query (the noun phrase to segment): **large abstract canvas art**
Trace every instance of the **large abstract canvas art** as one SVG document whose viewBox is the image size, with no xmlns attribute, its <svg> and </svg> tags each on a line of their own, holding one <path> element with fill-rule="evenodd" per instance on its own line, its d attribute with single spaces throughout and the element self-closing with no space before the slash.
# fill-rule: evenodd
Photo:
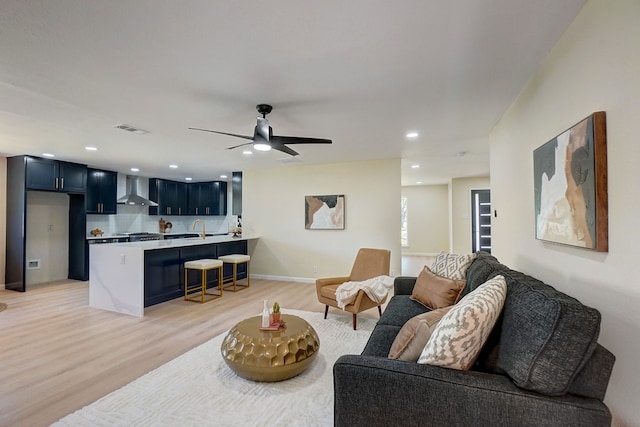
<svg viewBox="0 0 640 427">
<path fill-rule="evenodd" d="M 596 112 L 538 148 L 534 152 L 534 175 L 536 238 L 540 240 L 580 247 L 602 252 L 608 251 L 607 159 L 606 150 L 606 118 L 604 112 Z"/>
<path fill-rule="evenodd" d="M 344 229 L 345 199 L 345 195 L 322 195 L 320 196 L 305 196 L 305 229 Z"/>
</svg>

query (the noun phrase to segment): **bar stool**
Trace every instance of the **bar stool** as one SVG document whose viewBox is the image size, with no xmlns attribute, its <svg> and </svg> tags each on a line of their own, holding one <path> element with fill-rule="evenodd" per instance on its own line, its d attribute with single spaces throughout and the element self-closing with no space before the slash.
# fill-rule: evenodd
<svg viewBox="0 0 640 427">
<path fill-rule="evenodd" d="M 241 290 L 249 287 L 250 285 L 249 267 L 250 257 L 249 255 L 239 254 L 232 254 L 228 255 L 220 256 L 217 259 L 225 263 L 233 265 L 233 273 L 232 277 L 223 280 L 223 289 L 229 288 L 233 287 L 232 291 Z M 247 273 L 247 285 L 237 285 L 237 266 L 242 263 L 246 263 Z M 224 286 L 225 283 L 229 283 L 232 282 L 231 284 Z"/>
<path fill-rule="evenodd" d="M 204 303 L 218 298 L 222 296 L 223 289 L 222 284 L 222 276 L 223 262 L 215 259 L 201 259 L 184 262 L 184 279 L 185 293 L 184 298 L 185 300 Z M 218 269 L 218 293 L 207 293 L 207 270 Z M 188 281 L 188 269 L 197 270 L 201 270 L 201 284 L 189 286 Z M 205 295 L 213 296 L 205 300 Z"/>
</svg>

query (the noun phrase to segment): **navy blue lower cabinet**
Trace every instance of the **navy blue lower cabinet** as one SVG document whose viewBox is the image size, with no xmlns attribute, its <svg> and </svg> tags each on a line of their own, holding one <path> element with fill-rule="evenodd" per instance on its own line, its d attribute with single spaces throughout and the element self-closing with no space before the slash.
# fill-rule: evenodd
<svg viewBox="0 0 640 427">
<path fill-rule="evenodd" d="M 183 296 L 183 289 L 181 276 L 182 268 L 180 257 L 180 249 L 169 249 L 147 250 L 144 254 L 144 306 L 146 307 Z"/>
</svg>

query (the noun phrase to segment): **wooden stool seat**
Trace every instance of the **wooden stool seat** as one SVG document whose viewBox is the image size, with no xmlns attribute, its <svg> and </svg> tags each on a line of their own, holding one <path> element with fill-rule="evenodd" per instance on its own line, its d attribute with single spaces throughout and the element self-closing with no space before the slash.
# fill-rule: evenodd
<svg viewBox="0 0 640 427">
<path fill-rule="evenodd" d="M 223 290 L 222 276 L 223 262 L 215 259 L 201 259 L 184 262 L 184 280 L 185 292 L 184 299 L 190 301 L 199 302 L 203 303 L 221 297 Z M 207 293 L 207 270 L 218 269 L 218 293 Z M 188 281 L 188 270 L 200 270 L 202 275 L 200 284 L 189 286 Z M 205 295 L 210 296 L 210 298 L 205 299 Z"/>
<path fill-rule="evenodd" d="M 234 289 L 228 289 L 234 292 L 250 287 L 250 282 L 249 269 L 250 257 L 249 255 L 241 254 L 230 254 L 228 255 L 219 256 L 218 260 L 225 263 L 233 265 L 233 273 L 232 277 L 222 280 L 223 285 L 223 289 L 232 288 Z M 247 285 L 238 285 L 237 280 L 237 268 L 238 264 L 242 264 L 246 262 L 247 274 Z M 228 283 L 228 285 L 224 285 Z"/>
</svg>

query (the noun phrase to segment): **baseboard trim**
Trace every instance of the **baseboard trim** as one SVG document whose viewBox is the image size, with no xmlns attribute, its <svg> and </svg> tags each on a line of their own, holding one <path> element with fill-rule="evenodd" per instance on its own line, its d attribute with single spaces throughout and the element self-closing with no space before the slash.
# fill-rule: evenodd
<svg viewBox="0 0 640 427">
<path fill-rule="evenodd" d="M 251 274 L 251 278 L 261 279 L 268 280 L 276 280 L 283 281 L 298 282 L 314 284 L 316 279 L 314 278 L 297 277 L 283 276 L 266 275 L 258 274 Z"/>
</svg>

